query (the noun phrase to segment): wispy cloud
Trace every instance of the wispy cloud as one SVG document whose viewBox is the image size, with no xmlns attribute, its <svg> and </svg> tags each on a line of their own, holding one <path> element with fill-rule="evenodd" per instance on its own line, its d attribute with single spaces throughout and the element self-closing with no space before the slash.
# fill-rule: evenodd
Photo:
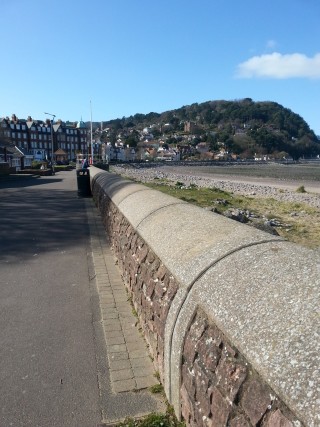
<svg viewBox="0 0 320 427">
<path fill-rule="evenodd" d="M 277 45 L 277 42 L 274 40 L 268 40 L 266 44 L 266 48 L 269 49 L 275 49 Z"/>
<path fill-rule="evenodd" d="M 276 52 L 270 54 L 266 54 L 259 56 L 255 56 L 238 65 L 236 73 L 236 77 L 241 78 L 269 78 L 278 79 L 301 78 L 320 79 L 320 53 L 315 54 L 313 57 L 307 57 L 306 55 L 298 53 L 284 55 Z"/>
</svg>

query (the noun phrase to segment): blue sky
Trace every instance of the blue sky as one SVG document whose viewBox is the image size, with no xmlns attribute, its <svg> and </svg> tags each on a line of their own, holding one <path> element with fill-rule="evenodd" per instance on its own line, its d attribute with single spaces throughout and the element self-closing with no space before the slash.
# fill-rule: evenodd
<svg viewBox="0 0 320 427">
<path fill-rule="evenodd" d="M 274 101 L 302 116 L 316 133 L 320 135 L 320 0 L 89 0 L 55 0 L 1 0 L 0 37 L 1 44 L 0 91 L 0 117 L 15 114 L 20 118 L 46 119 L 44 112 L 49 112 L 64 120 L 90 120 L 90 100 L 93 121 L 107 120 L 139 113 L 160 112 L 210 100 L 231 100 L 249 97 L 256 101 Z"/>
</svg>

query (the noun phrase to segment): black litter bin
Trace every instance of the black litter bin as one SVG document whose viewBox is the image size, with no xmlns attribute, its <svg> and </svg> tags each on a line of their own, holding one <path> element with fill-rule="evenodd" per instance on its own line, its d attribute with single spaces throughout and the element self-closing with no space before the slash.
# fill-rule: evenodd
<svg viewBox="0 0 320 427">
<path fill-rule="evenodd" d="M 78 196 L 83 197 L 89 197 L 91 196 L 90 177 L 89 169 L 79 169 L 75 172 L 77 173 L 77 178 Z"/>
</svg>

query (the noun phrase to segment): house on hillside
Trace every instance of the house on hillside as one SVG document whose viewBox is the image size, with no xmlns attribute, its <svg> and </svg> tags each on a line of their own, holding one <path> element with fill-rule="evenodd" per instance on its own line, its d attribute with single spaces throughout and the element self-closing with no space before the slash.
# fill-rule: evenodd
<svg viewBox="0 0 320 427">
<path fill-rule="evenodd" d="M 201 153 L 200 154 L 208 152 L 210 149 L 209 144 L 208 144 L 205 142 L 201 142 L 197 144 L 196 147 L 197 152 Z"/>
<path fill-rule="evenodd" d="M 190 121 L 186 121 L 184 124 L 184 132 L 187 133 L 192 134 L 198 130 L 198 125 L 194 122 Z"/>
</svg>

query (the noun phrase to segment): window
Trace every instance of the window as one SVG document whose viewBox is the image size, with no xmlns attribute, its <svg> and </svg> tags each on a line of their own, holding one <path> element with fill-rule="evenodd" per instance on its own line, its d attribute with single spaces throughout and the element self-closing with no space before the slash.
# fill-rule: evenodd
<svg viewBox="0 0 320 427">
<path fill-rule="evenodd" d="M 18 139 L 19 138 L 21 138 L 21 133 L 19 131 L 17 134 Z"/>
<path fill-rule="evenodd" d="M 13 138 L 17 137 L 16 136 L 15 132 L 12 132 L 11 137 Z"/>
<path fill-rule="evenodd" d="M 16 129 L 19 130 L 20 130 L 20 124 L 16 124 Z"/>
<path fill-rule="evenodd" d="M 27 133 L 23 133 L 23 138 L 26 139 L 27 139 Z"/>
<path fill-rule="evenodd" d="M 21 129 L 24 130 L 26 130 L 26 125 L 21 125 Z"/>
</svg>

